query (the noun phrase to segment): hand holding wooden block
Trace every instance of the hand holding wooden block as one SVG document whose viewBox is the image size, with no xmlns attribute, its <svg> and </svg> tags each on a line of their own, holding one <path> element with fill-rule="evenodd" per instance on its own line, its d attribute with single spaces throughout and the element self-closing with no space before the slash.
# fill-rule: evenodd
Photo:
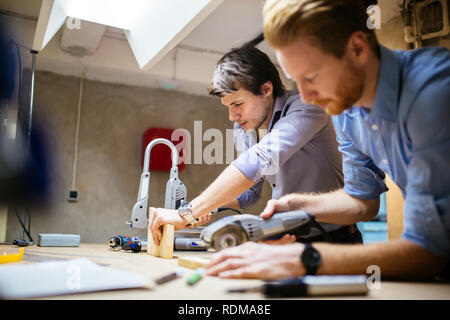
<svg viewBox="0 0 450 320">
<path fill-rule="evenodd" d="M 161 241 L 159 246 L 156 246 L 153 240 L 152 232 L 149 225 L 148 232 L 148 238 L 147 253 L 157 257 L 160 257 L 169 259 L 173 257 L 174 239 L 174 225 L 170 224 L 163 225 L 163 233 Z M 153 207 L 149 207 L 149 221 L 151 221 L 153 215 L 155 210 Z"/>
</svg>

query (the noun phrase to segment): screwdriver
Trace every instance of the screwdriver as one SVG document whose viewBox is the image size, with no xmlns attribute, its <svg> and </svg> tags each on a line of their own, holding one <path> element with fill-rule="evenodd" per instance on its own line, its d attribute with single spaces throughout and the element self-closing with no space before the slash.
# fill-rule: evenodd
<svg viewBox="0 0 450 320">
<path fill-rule="evenodd" d="M 305 276 L 301 278 L 296 278 L 278 281 L 265 282 L 265 283 L 259 286 L 255 287 L 231 289 L 227 290 L 228 293 L 233 293 L 256 292 L 262 293 L 267 297 L 301 297 L 308 296 L 331 295 L 356 295 L 365 294 L 368 292 L 367 281 L 367 276 L 363 275 L 352 275 L 350 276 Z"/>
<path fill-rule="evenodd" d="M 176 268 L 174 272 L 171 273 L 161 277 L 155 280 L 155 283 L 159 285 L 162 284 L 166 283 L 179 277 L 183 274 L 184 270 L 184 268 L 178 267 L 180 268 Z"/>
</svg>

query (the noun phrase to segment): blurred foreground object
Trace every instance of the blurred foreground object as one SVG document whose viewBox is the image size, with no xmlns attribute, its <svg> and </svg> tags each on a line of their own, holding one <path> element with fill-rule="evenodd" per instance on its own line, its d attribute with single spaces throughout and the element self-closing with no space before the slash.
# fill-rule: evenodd
<svg viewBox="0 0 450 320">
<path fill-rule="evenodd" d="M 22 66 L 19 45 L 9 38 L 5 27 L 1 24 L 0 29 L 0 108 L 5 110 L 0 131 L 0 205 L 28 205 L 39 204 L 46 201 L 48 197 L 49 174 L 47 156 L 43 135 L 38 123 L 35 123 L 31 134 L 25 131 L 20 119 L 7 119 L 10 113 L 7 106 L 12 106 L 17 98 L 18 115 L 22 108 L 20 96 L 22 92 Z M 17 76 L 19 87 L 16 91 L 16 74 Z M 30 105 L 30 117 L 27 121 L 31 122 L 31 102 Z M 32 76 L 34 77 L 34 67 Z M 33 100 L 33 95 L 29 98 Z"/>
</svg>

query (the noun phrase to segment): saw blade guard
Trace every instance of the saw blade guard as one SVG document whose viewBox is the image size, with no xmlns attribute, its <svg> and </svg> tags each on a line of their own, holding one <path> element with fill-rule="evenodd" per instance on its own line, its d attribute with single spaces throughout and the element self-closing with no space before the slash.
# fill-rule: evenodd
<svg viewBox="0 0 450 320">
<path fill-rule="evenodd" d="M 176 205 L 179 205 L 186 200 L 186 188 L 182 182 L 178 179 L 178 152 L 174 144 L 168 140 L 163 138 L 159 138 L 151 141 L 147 146 L 145 152 L 143 170 L 141 177 L 137 201 L 132 210 L 131 216 L 131 220 L 128 224 L 133 228 L 147 228 L 149 219 L 148 214 L 150 191 L 149 193 L 150 183 L 150 174 L 149 170 L 150 162 L 150 154 L 153 147 L 158 144 L 165 144 L 171 149 L 172 163 L 172 167 L 170 173 L 170 178 L 166 186 L 165 208 L 176 209 Z"/>
</svg>

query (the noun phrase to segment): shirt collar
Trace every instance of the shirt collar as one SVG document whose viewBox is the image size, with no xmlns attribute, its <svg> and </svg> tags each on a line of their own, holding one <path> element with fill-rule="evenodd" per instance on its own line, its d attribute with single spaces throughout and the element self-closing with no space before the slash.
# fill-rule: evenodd
<svg viewBox="0 0 450 320">
<path fill-rule="evenodd" d="M 397 110 L 400 85 L 400 67 L 399 62 L 393 51 L 390 50 L 380 45 L 380 65 L 375 97 L 373 106 L 370 111 L 370 115 L 392 121 L 396 121 L 397 117 Z"/>
<path fill-rule="evenodd" d="M 276 117 L 278 121 L 279 117 L 280 118 L 283 107 L 284 107 L 287 100 L 291 91 L 286 91 L 284 95 L 282 96 L 277 97 L 275 100 L 273 109 L 270 121 L 269 122 L 267 129 L 270 131 L 270 127 L 271 129 L 273 125 L 272 124 L 274 121 Z M 276 114 L 278 113 L 279 115 Z"/>
</svg>

